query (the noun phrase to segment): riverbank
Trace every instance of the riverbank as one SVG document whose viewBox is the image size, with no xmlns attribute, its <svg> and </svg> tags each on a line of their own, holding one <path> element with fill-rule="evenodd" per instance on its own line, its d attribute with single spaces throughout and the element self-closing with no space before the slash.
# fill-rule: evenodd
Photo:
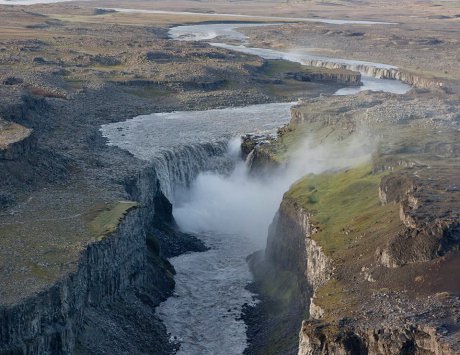
<svg viewBox="0 0 460 355">
<path fill-rule="evenodd" d="M 257 57 L 212 47 L 202 43 L 171 42 L 166 35 L 171 19 L 152 26 L 153 16 L 103 13 L 91 6 L 71 5 L 43 5 L 26 9 L 3 7 L 1 11 L 6 14 L 1 40 L 1 86 L 0 111 L 8 126 L 13 122 L 32 130 L 29 136 L 24 134 L 2 154 L 0 174 L 1 238 L 1 352 L 14 350 L 34 353 L 71 351 L 86 352 L 143 352 L 168 353 L 173 351 L 164 326 L 155 315 L 155 306 L 171 294 L 173 269 L 166 259 L 188 250 L 203 250 L 203 246 L 186 234 L 174 235 L 174 243 L 158 227 L 165 220 L 173 224 L 170 201 L 166 199 L 161 183 L 174 183 L 158 176 L 161 169 L 123 150 L 107 145 L 99 130 L 100 126 L 155 112 L 198 110 L 272 102 L 289 102 L 301 96 L 315 98 L 322 94 L 332 94 L 345 84 L 356 84 L 358 74 L 345 70 L 317 70 L 279 61 L 264 61 Z M 171 151 L 162 157 L 169 175 L 171 169 L 189 183 L 203 167 L 198 164 L 192 175 L 184 174 L 178 158 L 190 153 L 188 159 L 199 163 L 193 154 L 196 146 Z M 440 96 L 436 99 L 414 101 L 406 115 L 426 116 L 456 98 Z M 392 100 L 393 105 L 384 111 L 397 115 L 406 98 Z M 197 148 L 210 150 L 209 156 L 224 150 L 205 145 Z M 442 111 L 446 117 L 455 117 L 454 109 Z M 427 125 L 443 120 L 435 116 Z"/>
<path fill-rule="evenodd" d="M 456 232 L 458 217 L 454 206 L 457 192 L 448 188 L 458 174 L 455 161 L 459 159 L 456 143 L 458 139 L 458 123 L 447 116 L 452 107 L 446 105 L 429 118 L 417 115 L 412 109 L 423 110 L 422 102 L 432 100 L 426 93 L 413 93 L 405 98 L 405 105 L 398 115 L 390 118 L 389 112 L 396 98 L 386 94 L 316 100 L 309 100 L 292 109 L 291 123 L 281 130 L 277 140 L 257 147 L 289 170 L 289 161 L 296 158 L 291 153 L 308 132 L 311 148 L 324 153 L 317 159 L 328 159 L 330 170 L 318 175 L 310 174 L 297 181 L 286 193 L 270 229 L 265 255 L 255 265 L 256 293 L 261 294 L 262 304 L 245 311 L 254 350 L 260 348 L 259 340 L 269 344 L 301 317 L 303 321 L 296 349 L 303 354 L 319 351 L 341 351 L 355 353 L 393 353 L 410 345 L 415 353 L 429 351 L 438 354 L 454 354 L 459 347 L 460 339 L 456 324 L 459 291 L 447 270 L 456 265 L 458 258 Z M 265 307 L 277 309 L 270 298 L 278 286 L 285 291 L 293 288 L 282 284 L 292 278 L 300 310 L 285 321 L 274 324 Z M 344 167 L 336 166 L 324 152 L 335 146 L 340 150 L 343 160 L 351 149 L 355 151 Z M 369 145 L 360 135 L 363 131 L 367 138 L 377 132 L 376 143 Z M 365 161 L 357 160 L 356 152 L 373 152 Z M 438 148 L 446 145 L 455 148 L 441 152 Z M 273 268 L 269 273 L 264 266 L 268 263 Z M 406 120 L 408 112 L 412 112 L 414 118 Z M 418 205 L 408 206 L 415 197 Z M 270 289 L 263 285 L 275 280 Z M 265 353 L 280 353 L 275 351 L 265 349 Z M 434 230 L 433 224 L 439 225 L 439 230 Z M 255 324 L 254 319 L 262 322 Z"/>
<path fill-rule="evenodd" d="M 165 220 L 171 220 L 171 206 L 162 193 L 160 183 L 175 183 L 159 177 L 161 169 L 122 150 L 107 145 L 99 130 L 100 126 L 149 113 L 246 105 L 274 101 L 290 101 L 299 89 L 292 84 L 298 82 L 284 77 L 286 72 L 303 71 L 291 66 L 266 70 L 263 61 L 253 56 L 237 55 L 202 44 L 170 43 L 164 27 L 136 26 L 120 24 L 83 22 L 57 18 L 49 13 L 55 11 L 81 11 L 65 4 L 37 7 L 37 12 L 8 7 L 1 8 L 7 14 L 0 58 L 3 63 L 0 112 L 8 125 L 12 122 L 32 130 L 31 135 L 8 147 L 1 165 L 1 275 L 1 351 L 23 351 L 33 353 L 72 351 L 83 353 L 90 351 L 170 353 L 173 349 L 164 326 L 155 314 L 155 306 L 171 294 L 174 283 L 172 276 L 174 271 L 166 259 L 189 250 L 204 250 L 187 235 L 158 230 Z M 340 86 L 304 82 L 301 89 L 314 97 L 320 92 L 332 92 Z M 284 88 L 284 98 L 266 90 L 266 80 L 274 81 Z M 174 169 L 181 156 L 165 155 L 166 169 Z M 138 207 L 123 211 L 123 201 L 137 201 Z M 86 15 L 97 17 L 91 9 Z"/>
</svg>

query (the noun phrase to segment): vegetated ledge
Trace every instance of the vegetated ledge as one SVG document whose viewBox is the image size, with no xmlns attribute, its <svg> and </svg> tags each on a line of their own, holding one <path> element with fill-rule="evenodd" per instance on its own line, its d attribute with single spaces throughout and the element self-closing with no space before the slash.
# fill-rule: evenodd
<svg viewBox="0 0 460 355">
<path fill-rule="evenodd" d="M 29 150 L 30 146 L 30 138 L 32 133 L 31 129 L 24 127 L 18 124 L 6 121 L 0 118 L 0 160 L 14 160 L 27 155 L 27 151 Z"/>
<path fill-rule="evenodd" d="M 99 227 L 93 229 L 96 233 L 94 242 L 89 244 L 82 250 L 74 272 L 70 273 L 47 289 L 16 304 L 2 306 L 0 316 L 0 353 L 20 353 L 35 354 L 58 353 L 75 353 L 78 342 L 84 334 L 83 328 L 88 313 L 108 305 L 122 296 L 134 301 L 136 292 L 150 297 L 152 303 L 159 302 L 161 298 L 166 296 L 174 283 L 171 276 L 172 269 L 153 264 L 146 247 L 145 234 L 146 222 L 141 209 L 136 208 L 135 204 L 121 202 L 112 208 L 100 210 L 90 224 Z M 157 270 L 157 275 L 151 274 L 152 268 Z M 93 323 L 98 321 L 92 318 Z"/>
<path fill-rule="evenodd" d="M 129 286 L 139 286 L 143 284 L 145 276 L 139 272 L 143 267 L 145 261 L 142 225 L 138 213 L 133 213 L 127 215 L 119 225 L 116 232 L 106 236 L 98 241 L 87 246 L 82 252 L 75 272 L 69 275 L 48 289 L 18 304 L 3 308 L 1 314 L 1 345 L 0 352 L 41 354 L 46 353 L 73 352 L 76 340 L 80 332 L 84 315 L 85 308 L 95 305 L 101 305 L 114 299 L 116 295 Z"/>
<path fill-rule="evenodd" d="M 308 131 L 313 144 L 340 143 L 345 151 L 351 136 L 363 130 L 380 141 L 371 163 L 302 178 L 285 194 L 278 213 L 270 229 L 264 261 L 271 263 L 279 276 L 280 282 L 286 273 L 297 275 L 307 318 L 300 328 L 298 354 L 392 354 L 399 353 L 422 354 L 454 354 L 460 350 L 459 313 L 460 293 L 457 269 L 459 265 L 458 192 L 455 181 L 459 172 L 460 150 L 455 122 L 439 122 L 433 127 L 430 122 L 432 117 L 413 116 L 407 119 L 412 100 L 419 101 L 418 95 L 401 98 L 406 106 L 395 121 L 391 114 L 396 96 L 383 94 L 361 95 L 351 98 L 326 98 L 308 101 L 293 109 L 293 119 L 276 140 L 255 146 L 280 164 L 284 163 L 303 135 Z M 437 113 L 442 118 L 449 110 L 448 104 Z M 380 120 L 380 115 L 385 115 L 387 120 Z"/>
<path fill-rule="evenodd" d="M 66 273 L 62 278 L 41 292 L 8 304 L 3 304 L 0 309 L 0 353 L 48 354 L 53 353 L 99 353 L 108 349 L 121 352 L 128 351 L 162 354 L 171 353 L 176 345 L 170 343 L 164 325 L 155 317 L 154 310 L 156 305 L 170 295 L 174 286 L 174 269 L 163 255 L 172 253 L 159 247 L 159 240 L 163 232 L 157 229 L 173 222 L 171 205 L 161 191 L 156 168 L 153 164 L 144 168 L 135 175 L 126 178 L 125 187 L 132 201 L 116 201 L 112 204 L 96 206 L 84 216 L 88 229 L 93 235 L 93 241 L 83 246 L 73 272 Z M 204 250 L 202 243 L 183 236 L 177 239 L 171 234 L 169 243 L 185 244 L 176 250 Z M 172 227 L 168 232 L 174 232 Z"/>
</svg>

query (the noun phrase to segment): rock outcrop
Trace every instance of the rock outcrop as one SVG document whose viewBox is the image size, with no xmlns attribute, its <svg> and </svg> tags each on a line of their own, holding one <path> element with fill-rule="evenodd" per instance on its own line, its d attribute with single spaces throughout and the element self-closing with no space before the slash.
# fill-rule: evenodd
<svg viewBox="0 0 460 355">
<path fill-rule="evenodd" d="M 460 243 L 460 212 L 455 208 L 460 192 L 455 185 L 456 175 L 451 169 L 439 168 L 437 172 L 437 179 L 433 180 L 430 166 L 418 166 L 417 174 L 413 174 L 411 169 L 403 169 L 388 175 L 382 178 L 379 190 L 380 198 L 383 204 L 394 203 L 399 204 L 399 217 L 405 228 L 391 239 L 384 248 L 377 251 L 377 259 L 387 267 L 399 267 L 411 263 L 429 261 L 446 254 L 451 250 L 458 248 Z M 450 149 L 448 154 L 453 158 L 458 154 L 455 149 Z"/>
<path fill-rule="evenodd" d="M 448 269 L 457 267 L 459 238 L 458 189 L 455 181 L 458 173 L 458 134 L 449 130 L 433 131 L 423 122 L 420 128 L 415 129 L 398 122 L 399 133 L 395 139 L 393 127 L 388 128 L 370 115 L 375 105 L 388 104 L 385 100 L 380 102 L 353 101 L 344 106 L 335 104 L 319 110 L 312 99 L 309 105 L 300 105 L 291 110 L 291 122 L 279 133 L 286 136 L 298 129 L 327 135 L 321 139 L 344 141 L 364 126 L 369 134 L 372 128 L 371 119 L 381 135 L 387 128 L 390 135 L 371 159 L 375 165 L 353 175 L 353 167 L 341 172 L 329 172 L 316 178 L 308 176 L 294 184 L 284 196 L 277 215 L 270 229 L 265 258 L 281 270 L 288 270 L 298 275 L 303 307 L 308 316 L 303 322 L 299 335 L 298 355 L 336 354 L 456 354 L 460 343 L 457 328 L 459 299 Z M 266 154 L 279 154 L 276 140 L 266 147 Z M 342 211 L 343 215 L 338 216 L 330 211 Z M 425 132 L 424 139 L 420 139 L 421 132 Z"/>
<path fill-rule="evenodd" d="M 320 321 L 304 321 L 300 333 L 299 351 L 297 355 L 344 354 L 342 355 L 351 354 L 355 355 L 368 354 L 418 354 L 451 355 L 456 354 L 444 344 L 439 341 L 439 338 L 433 328 L 412 326 L 400 327 L 379 327 L 375 329 L 366 329 L 352 328 L 342 323 L 341 328 L 336 328 L 329 333 L 328 325 Z"/>
<path fill-rule="evenodd" d="M 200 146 L 184 147 L 177 152 L 165 151 L 163 157 L 156 159 L 136 173 L 125 178 L 124 184 L 129 199 L 137 201 L 138 206 L 129 209 L 112 232 L 96 238 L 83 247 L 74 271 L 67 274 L 60 280 L 41 292 L 17 303 L 2 305 L 0 311 L 0 353 L 54 354 L 59 353 L 101 353 L 109 350 L 114 354 L 130 352 L 163 354 L 172 352 L 174 345 L 169 342 L 163 325 L 154 314 L 155 306 L 169 296 L 174 286 L 173 274 L 174 269 L 165 258 L 190 250 L 206 250 L 202 243 L 190 236 L 174 231 L 175 224 L 172 215 L 172 206 L 164 194 L 171 193 L 175 185 L 188 183 L 201 169 L 210 168 L 213 154 L 219 155 L 225 152 L 225 142 Z M 226 165 L 219 160 L 215 168 Z M 191 159 L 190 163 L 179 159 Z"/>
<path fill-rule="evenodd" d="M 37 121 L 40 116 L 49 109 L 49 105 L 42 99 L 35 98 L 29 95 L 24 95 L 12 104 L 0 107 L 0 116 L 5 119 L 0 119 L 0 163 L 2 166 L 0 170 L 0 194 L 7 194 L 14 195 L 11 187 L 19 187 L 19 189 L 25 189 L 39 185 L 44 182 L 56 181 L 61 179 L 67 175 L 69 166 L 69 160 L 55 151 L 46 150 L 39 146 L 38 142 L 37 131 L 31 123 Z M 2 204 L 0 201 L 0 209 Z"/>
<path fill-rule="evenodd" d="M 155 178 L 150 181 L 144 179 L 153 177 L 147 171 L 139 175 L 136 184 L 144 192 L 149 191 L 142 198 L 143 206 L 129 210 L 114 232 L 86 246 L 82 252 L 74 273 L 69 274 L 63 279 L 46 290 L 17 304 L 2 307 L 0 315 L 0 353 L 22 353 L 33 354 L 74 353 L 80 335 L 84 332 L 85 326 L 84 321 L 86 312 L 106 306 L 130 294 L 140 296 L 147 308 L 157 304 L 170 292 L 174 284 L 172 277 L 172 268 L 146 247 L 146 233 L 151 227 L 155 213 L 154 198 L 161 192 L 157 187 Z M 164 348 L 169 347 L 166 341 Z"/>
<path fill-rule="evenodd" d="M 310 82 L 308 81 L 321 82 L 329 82 L 348 85 L 351 86 L 359 86 L 361 83 L 361 73 L 354 71 L 333 71 L 333 70 L 326 72 L 315 72 L 313 69 L 311 73 L 295 72 L 290 72 L 286 73 L 286 78 L 290 78 L 299 81 L 303 81 Z"/>
<path fill-rule="evenodd" d="M 393 67 L 390 66 L 386 67 L 376 67 L 371 64 L 367 65 L 363 64 L 344 64 L 319 60 L 304 61 L 304 64 L 309 66 L 333 69 L 345 69 L 359 72 L 364 75 L 377 78 L 399 80 L 418 88 L 429 88 L 433 89 L 443 87 L 443 81 L 428 78 Z"/>
<path fill-rule="evenodd" d="M 5 121 L 0 118 L 0 160 L 17 160 L 28 156 L 28 153 L 33 145 L 33 141 L 31 138 L 32 130 L 17 124 Z"/>
</svg>

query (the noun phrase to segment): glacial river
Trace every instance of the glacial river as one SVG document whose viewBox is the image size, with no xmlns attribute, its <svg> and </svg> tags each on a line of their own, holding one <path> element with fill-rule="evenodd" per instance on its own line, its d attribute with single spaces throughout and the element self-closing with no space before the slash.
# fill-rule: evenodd
<svg viewBox="0 0 460 355">
<path fill-rule="evenodd" d="M 243 304 L 254 302 L 254 296 L 244 288 L 252 280 L 245 258 L 254 251 L 263 248 L 268 226 L 276 212 L 283 193 L 298 175 L 285 175 L 276 181 L 262 183 L 248 177 L 245 165 L 238 158 L 238 140 L 231 142 L 226 158 L 234 162 L 235 168 L 230 175 L 208 172 L 200 174 L 187 190 L 167 191 L 173 200 L 175 218 L 183 230 L 197 234 L 211 249 L 202 253 L 190 253 L 170 259 L 177 272 L 175 294 L 157 308 L 157 315 L 163 320 L 173 341 L 179 341 L 181 345 L 179 354 L 195 355 L 216 354 L 241 354 L 247 345 L 246 326 L 240 318 Z M 235 108 L 227 108 L 204 111 L 157 113 L 103 126 L 101 130 L 110 143 L 127 150 L 143 160 L 152 160 L 165 150 L 188 144 L 211 142 L 238 136 L 243 133 L 259 131 L 272 131 L 277 127 L 289 121 L 291 103 L 274 103 Z M 264 58 L 289 60 L 302 63 L 313 58 L 325 60 L 306 53 L 287 53 L 264 48 L 249 48 L 247 37 L 238 31 L 238 27 L 260 26 L 260 24 L 207 24 L 170 28 L 170 37 L 176 40 L 213 41 L 212 45 L 236 51 L 258 55 Z M 363 87 L 341 89 L 336 94 L 350 95 L 362 90 L 378 90 L 402 94 L 409 90 L 409 86 L 399 81 L 363 77 Z M 376 67 L 392 67 L 385 64 L 362 62 L 336 58 L 326 58 L 329 62 L 372 65 Z M 306 159 L 310 167 L 304 171 L 319 172 L 321 165 L 316 166 Z M 318 156 L 319 152 L 312 152 L 311 156 Z M 189 154 L 184 159 L 195 159 Z"/>
<path fill-rule="evenodd" d="M 194 355 L 220 354 L 233 355 L 242 354 L 247 345 L 246 326 L 240 318 L 243 304 L 254 302 L 254 295 L 244 288 L 252 280 L 246 261 L 246 256 L 259 249 L 263 249 L 268 226 L 277 209 L 283 193 L 299 175 L 283 175 L 263 183 L 247 177 L 246 166 L 238 158 L 239 141 L 235 140 L 229 145 L 229 151 L 224 158 L 234 163 L 235 168 L 229 176 L 211 172 L 200 174 L 187 190 L 180 189 L 180 193 L 171 186 L 165 192 L 174 202 L 174 216 L 183 230 L 196 233 L 211 249 L 202 253 L 189 253 L 170 259 L 177 272 L 175 294 L 157 308 L 157 314 L 164 321 L 172 340 L 181 343 L 179 354 Z M 276 128 L 289 121 L 291 103 L 274 103 L 235 108 L 229 108 L 201 111 L 157 113 L 103 126 L 101 131 L 111 144 L 127 150 L 140 159 L 150 161 L 180 146 L 222 141 L 249 132 L 273 132 Z M 366 66 L 389 69 L 397 69 L 391 65 L 312 55 L 308 50 L 288 53 L 267 48 L 254 48 L 249 46 L 248 38 L 237 29 L 244 27 L 264 26 L 277 24 L 209 24 L 172 27 L 169 32 L 171 39 L 191 41 L 212 41 L 211 45 L 239 52 L 256 55 L 268 59 L 281 59 L 305 64 L 312 60 L 341 64 L 352 68 Z M 254 19 L 276 21 L 316 22 L 340 26 L 344 24 L 367 25 L 397 25 L 392 23 L 371 21 L 312 18 L 295 18 L 208 13 L 199 13 L 201 17 L 227 16 L 244 20 Z M 362 73 L 362 86 L 339 89 L 335 95 L 351 95 L 363 90 L 384 91 L 399 94 L 406 93 L 411 87 L 399 81 L 374 78 Z M 73 0 L 0 0 L 0 5 L 27 5 L 68 1 Z M 132 12 L 197 16 L 197 13 L 116 8 L 120 12 Z M 183 153 L 177 167 L 168 167 L 178 174 L 177 170 L 194 162 L 193 149 Z M 310 160 L 303 172 L 319 172 L 322 165 L 316 165 Z M 320 152 L 312 152 L 311 157 L 318 156 Z M 159 165 L 158 170 L 165 168 Z"/>
<path fill-rule="evenodd" d="M 232 140 L 228 152 L 224 158 L 238 166 L 230 176 L 213 173 L 201 174 L 187 191 L 172 191 L 168 188 L 165 194 L 173 200 L 175 218 L 182 228 L 199 236 L 211 249 L 205 252 L 184 254 L 170 260 L 177 271 L 175 294 L 157 308 L 157 313 L 164 322 L 173 341 L 181 341 L 180 354 L 195 355 L 216 354 L 241 354 L 246 346 L 246 326 L 240 318 L 243 304 L 253 302 L 253 295 L 244 288 L 252 280 L 245 258 L 253 252 L 263 248 L 268 224 L 274 215 L 283 191 L 279 190 L 262 209 L 258 202 L 260 184 L 248 180 L 244 165 L 239 158 L 239 140 Z M 105 125 L 101 128 L 102 134 L 109 139 L 109 144 L 128 150 L 136 157 L 149 161 L 178 146 L 228 140 L 247 132 L 275 132 L 277 127 L 288 122 L 292 103 L 272 103 L 214 110 L 159 113 L 137 117 L 123 122 Z M 182 169 L 202 156 L 192 150 L 183 156 L 172 170 Z M 159 165 L 156 169 L 163 175 L 163 166 Z"/>
<path fill-rule="evenodd" d="M 410 90 L 410 86 L 400 81 L 377 78 L 367 75 L 367 71 L 362 71 L 362 68 L 393 69 L 397 69 L 397 67 L 391 65 L 380 63 L 339 58 L 314 55 L 308 52 L 309 49 L 286 52 L 265 48 L 256 48 L 248 46 L 248 38 L 242 33 L 237 30 L 240 28 L 259 27 L 263 26 L 276 25 L 276 23 L 271 23 L 267 24 L 211 24 L 179 26 L 171 28 L 169 32 L 170 37 L 177 40 L 194 41 L 208 41 L 216 39 L 234 42 L 240 42 L 240 44 L 231 44 L 223 42 L 209 42 L 214 46 L 248 54 L 256 55 L 266 59 L 280 59 L 295 62 L 304 65 L 312 61 L 316 61 L 330 63 L 334 63 L 345 66 L 353 70 L 361 71 L 362 77 L 362 86 L 344 88 L 337 91 L 335 95 L 350 95 L 365 90 L 389 92 L 399 94 L 404 94 Z"/>
</svg>

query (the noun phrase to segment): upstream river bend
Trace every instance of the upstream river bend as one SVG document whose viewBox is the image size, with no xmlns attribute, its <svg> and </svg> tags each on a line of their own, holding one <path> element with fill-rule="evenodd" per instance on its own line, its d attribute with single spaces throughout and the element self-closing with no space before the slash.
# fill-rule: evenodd
<svg viewBox="0 0 460 355">
<path fill-rule="evenodd" d="M 208 252 L 186 254 L 170 259 L 177 272 L 175 294 L 157 308 L 157 314 L 164 321 L 172 340 L 180 342 L 179 354 L 195 355 L 216 354 L 242 354 L 247 345 L 246 326 L 240 318 L 243 304 L 256 302 L 254 295 L 244 288 L 252 280 L 246 261 L 246 256 L 263 247 L 268 226 L 276 212 L 283 193 L 293 181 L 287 180 L 275 187 L 248 180 L 245 166 L 238 158 L 238 142 L 230 138 L 249 132 L 274 132 L 277 127 L 289 121 L 291 103 L 272 103 L 235 108 L 151 114 L 104 126 L 100 129 L 110 143 L 127 150 L 140 159 L 150 161 L 161 155 L 167 149 L 173 149 L 185 145 L 223 140 L 231 141 L 226 157 L 235 167 L 232 173 L 226 175 L 216 172 L 205 172 L 199 175 L 187 191 L 179 193 L 172 186 L 166 193 L 173 201 L 175 218 L 183 230 L 197 234 L 210 248 Z M 261 26 L 261 24 L 234 24 L 209 24 L 172 27 L 169 32 L 171 40 L 202 41 L 213 41 L 211 45 L 236 51 L 260 56 L 264 58 L 289 60 L 303 64 L 312 58 L 359 66 L 363 64 L 380 68 L 396 68 L 387 64 L 352 61 L 345 59 L 313 56 L 307 52 L 299 53 L 287 53 L 266 48 L 249 48 L 247 36 L 237 30 L 241 27 Z M 337 91 L 336 95 L 351 95 L 362 90 L 385 91 L 404 95 L 411 87 L 397 80 L 386 80 L 363 76 L 363 86 L 356 88 L 347 88 Z M 191 154 L 183 159 L 194 159 Z M 334 24 L 341 25 L 335 19 Z"/>
</svg>

